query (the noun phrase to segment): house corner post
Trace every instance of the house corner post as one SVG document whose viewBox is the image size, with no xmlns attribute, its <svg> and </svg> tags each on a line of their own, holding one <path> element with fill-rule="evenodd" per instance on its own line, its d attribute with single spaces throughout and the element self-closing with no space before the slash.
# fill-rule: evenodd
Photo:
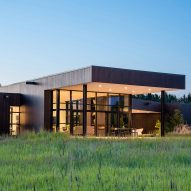
<svg viewBox="0 0 191 191">
<path fill-rule="evenodd" d="M 165 91 L 161 91 L 161 129 L 160 133 L 161 137 L 164 137 L 165 135 Z"/>
<path fill-rule="evenodd" d="M 87 84 L 83 84 L 83 136 L 86 136 L 87 132 Z"/>
<path fill-rule="evenodd" d="M 129 118 L 128 123 L 129 128 L 132 128 L 132 94 L 130 94 L 129 97 L 129 105 L 128 103 L 129 107 L 129 111 L 128 118 Z"/>
</svg>

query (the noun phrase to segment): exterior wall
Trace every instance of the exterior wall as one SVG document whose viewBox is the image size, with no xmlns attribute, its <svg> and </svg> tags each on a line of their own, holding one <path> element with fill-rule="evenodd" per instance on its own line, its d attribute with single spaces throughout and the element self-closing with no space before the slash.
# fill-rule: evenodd
<svg viewBox="0 0 191 191">
<path fill-rule="evenodd" d="M 132 100 L 133 104 L 132 102 L 133 106 L 133 109 L 139 110 L 152 111 L 157 112 L 161 112 L 161 104 L 157 102 L 146 100 L 134 99 Z"/>
<path fill-rule="evenodd" d="M 45 102 L 44 98 L 45 90 L 57 89 L 69 86 L 84 84 L 92 82 L 102 82 L 109 83 L 124 84 L 145 86 L 162 87 L 166 88 L 185 89 L 185 75 L 165 74 L 151 72 L 147 72 L 132 70 L 121 69 L 93 66 L 88 67 L 72 71 L 33 80 L 31 80 L 34 84 L 26 84 L 26 82 L 19 83 L 7 86 L 0 87 L 0 92 L 11 93 L 18 93 L 22 95 L 22 105 L 21 109 L 26 113 L 26 117 L 23 117 L 22 121 L 22 125 L 29 129 L 35 129 L 37 132 L 39 129 L 44 127 L 44 110 L 48 109 L 44 103 Z"/>
<path fill-rule="evenodd" d="M 42 128 L 44 127 L 44 91 L 50 89 L 63 88 L 63 87 L 86 83 L 91 82 L 91 67 L 89 67 L 78 70 L 64 73 L 35 80 L 31 80 L 37 84 L 35 85 L 26 84 L 26 82 L 19 83 L 7 86 L 1 87 L 0 88 L 0 92 L 13 93 L 18 93 L 22 94 L 23 103 L 23 107 L 22 109 L 27 113 L 27 118 L 23 120 L 27 129 L 33 129 L 37 131 Z"/>
<path fill-rule="evenodd" d="M 52 114 L 53 110 L 52 112 L 53 98 L 53 94 L 51 90 L 45 90 L 44 99 L 44 128 L 49 131 L 53 130 L 52 129 L 52 116 L 53 116 Z"/>
<path fill-rule="evenodd" d="M 21 102 L 21 96 L 18 94 L 14 94 L 0 93 L 0 120 L 1 118 L 0 123 L 0 134 L 8 134 L 9 132 L 10 113 L 10 106 L 20 106 Z"/>
<path fill-rule="evenodd" d="M 133 128 L 139 129 L 143 128 L 144 129 L 143 134 L 152 134 L 154 132 L 157 119 L 158 120 L 160 120 L 160 114 L 158 113 L 136 113 L 138 114 L 133 114 L 132 116 L 132 120 Z"/>
<path fill-rule="evenodd" d="M 165 104 L 165 112 L 168 113 L 172 112 L 173 110 L 178 109 L 180 110 L 184 117 L 185 122 L 189 125 L 191 125 L 191 104 L 172 103 L 169 103 Z M 145 100 L 133 99 L 133 109 L 149 111 L 160 112 L 161 104 L 158 102 L 151 101 Z"/>
<path fill-rule="evenodd" d="M 125 69 L 112 68 L 106 67 L 92 66 L 92 82 L 97 82 L 121 84 L 144 86 L 159 87 L 177 89 L 185 89 L 185 75 L 171 74 L 162 73 L 152 72 L 141 71 Z"/>
</svg>

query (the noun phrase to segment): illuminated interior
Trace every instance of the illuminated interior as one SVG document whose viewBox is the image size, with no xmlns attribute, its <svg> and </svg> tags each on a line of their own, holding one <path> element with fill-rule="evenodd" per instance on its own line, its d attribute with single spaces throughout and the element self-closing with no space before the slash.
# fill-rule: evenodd
<svg viewBox="0 0 191 191">
<path fill-rule="evenodd" d="M 20 107 L 18 106 L 10 106 L 10 123 L 9 130 L 11 135 L 16 135 L 20 133 Z"/>
<path fill-rule="evenodd" d="M 104 93 L 100 92 L 87 92 L 87 135 L 93 135 L 104 136 L 112 134 L 112 129 L 125 127 L 128 128 L 129 124 L 128 125 L 129 119 L 129 112 L 132 108 L 129 108 L 129 95 L 125 94 Z M 54 90 L 53 93 L 53 113 L 52 111 L 53 117 L 53 122 L 52 126 L 54 131 L 56 131 L 56 125 L 57 115 L 59 115 L 59 130 L 60 132 L 67 131 L 72 128 L 75 135 L 82 135 L 83 119 L 83 95 L 82 91 L 78 91 L 74 90 L 71 91 L 67 90 Z M 57 102 L 59 102 L 59 114 L 57 112 Z M 57 97 L 57 93 L 59 93 L 59 97 Z M 69 101 L 71 97 L 72 102 Z"/>
<path fill-rule="evenodd" d="M 173 91 L 176 89 L 168 88 L 158 87 L 144 86 L 128 85 L 124 84 L 120 84 L 102 83 L 95 82 L 91 83 L 87 83 L 87 87 L 88 91 L 101 92 L 117 93 L 128 94 L 136 95 L 141 94 L 155 93 L 163 91 Z M 81 90 L 82 92 L 82 85 L 74 85 L 76 86 L 72 86 L 64 88 L 64 89 L 71 90 Z"/>
<path fill-rule="evenodd" d="M 143 133 L 148 134 L 154 134 L 156 121 L 161 119 L 160 112 L 133 109 L 131 104 L 132 100 L 131 95 L 145 94 L 152 93 L 158 93 L 162 91 L 174 91 L 174 89 L 157 87 L 140 86 L 132 85 L 120 84 L 102 83 L 95 82 L 91 83 L 87 83 L 87 93 L 86 116 L 86 132 L 87 135 L 105 136 L 112 136 L 119 132 L 122 136 L 126 136 L 133 128 L 144 128 Z M 71 134 L 71 128 L 74 135 L 83 135 L 83 84 L 61 88 L 57 90 L 53 90 L 52 118 L 52 127 L 53 131 L 67 132 Z"/>
<path fill-rule="evenodd" d="M 106 92 L 102 85 L 98 85 L 98 89 L 103 87 L 103 92 L 89 91 L 92 89 L 88 87 L 87 96 L 86 114 L 87 126 L 87 130 L 86 134 L 90 136 L 113 136 L 117 135 L 124 136 L 128 136 L 132 129 L 132 116 L 136 114 L 153 114 L 154 117 L 152 123 L 152 127 L 149 128 L 145 127 L 144 133 L 152 134 L 154 131 L 155 122 L 160 118 L 160 113 L 150 111 L 136 110 L 132 109 L 132 105 L 130 103 L 130 95 L 124 93 L 116 93 L 112 91 Z M 52 127 L 53 131 L 64 132 L 70 134 L 72 129 L 73 135 L 83 135 L 83 94 L 81 86 L 75 86 L 64 89 L 53 90 L 52 113 Z M 139 122 L 141 121 L 140 116 L 136 116 L 140 120 L 133 123 L 134 127 L 139 127 L 141 123 Z M 77 87 L 77 90 L 73 89 Z"/>
</svg>

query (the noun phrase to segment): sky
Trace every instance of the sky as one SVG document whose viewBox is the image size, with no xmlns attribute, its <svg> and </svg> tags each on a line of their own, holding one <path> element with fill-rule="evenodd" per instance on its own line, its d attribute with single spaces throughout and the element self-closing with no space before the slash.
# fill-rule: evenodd
<svg viewBox="0 0 191 191">
<path fill-rule="evenodd" d="M 150 0 L 0 0 L 0 83 L 3 85 L 31 79 L 65 71 L 92 65 L 107 66 L 170 73 L 186 74 L 186 91 L 180 91 L 179 95 L 190 92 L 191 88 L 191 0 L 160 0 L 156 1 Z"/>
</svg>

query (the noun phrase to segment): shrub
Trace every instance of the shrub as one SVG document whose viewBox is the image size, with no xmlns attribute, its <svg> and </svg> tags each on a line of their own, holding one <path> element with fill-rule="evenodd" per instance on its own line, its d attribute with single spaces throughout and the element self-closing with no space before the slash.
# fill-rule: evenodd
<svg viewBox="0 0 191 191">
<path fill-rule="evenodd" d="M 161 128 L 161 124 L 160 120 L 157 120 L 155 127 L 155 133 L 156 135 L 160 135 Z"/>
</svg>

